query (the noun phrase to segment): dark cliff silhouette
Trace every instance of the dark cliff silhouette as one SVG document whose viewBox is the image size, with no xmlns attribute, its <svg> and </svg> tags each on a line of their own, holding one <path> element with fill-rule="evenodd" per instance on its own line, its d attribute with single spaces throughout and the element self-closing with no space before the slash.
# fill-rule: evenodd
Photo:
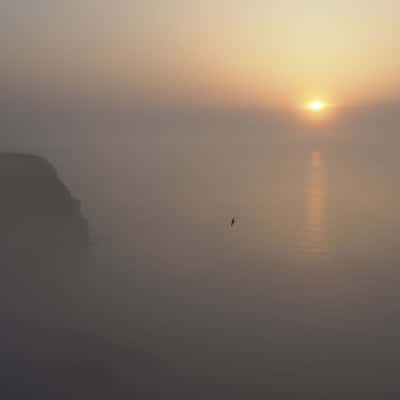
<svg viewBox="0 0 400 400">
<path fill-rule="evenodd" d="M 0 258 L 3 263 L 21 263 L 29 259 L 30 263 L 59 261 L 76 255 L 87 248 L 89 243 L 89 236 L 87 223 L 81 214 L 79 201 L 72 197 L 68 189 L 59 178 L 55 169 L 49 162 L 40 157 L 26 154 L 0 153 L 0 188 L 1 192 L 0 201 Z"/>
<path fill-rule="evenodd" d="M 70 332 L 77 326 L 78 310 L 82 303 L 77 293 L 81 278 L 85 274 L 89 245 L 88 223 L 81 213 L 79 201 L 75 199 L 59 177 L 54 167 L 46 160 L 40 157 L 28 154 L 0 153 L 0 290 L 2 297 L 0 304 L 0 324 L 2 328 L 0 343 L 0 353 L 5 356 L 0 363 L 0 398 L 14 399 L 27 398 L 52 398 L 44 395 L 55 379 L 61 377 L 67 381 L 69 372 L 59 372 L 59 368 L 66 368 L 69 362 L 80 362 L 83 357 L 79 353 L 79 343 L 72 347 L 73 336 Z M 64 385 L 63 392 L 68 393 L 69 385 Z M 58 375 L 52 376 L 51 372 L 58 368 Z M 48 372 L 39 379 L 40 371 Z M 25 382 L 33 382 L 26 389 Z M 68 353 L 61 351 L 66 348 L 70 349 Z M 41 381 L 42 391 L 37 386 Z"/>
</svg>

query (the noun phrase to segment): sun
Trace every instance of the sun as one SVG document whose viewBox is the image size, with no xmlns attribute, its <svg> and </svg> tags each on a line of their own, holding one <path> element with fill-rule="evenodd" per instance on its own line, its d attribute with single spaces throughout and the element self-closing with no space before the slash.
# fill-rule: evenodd
<svg viewBox="0 0 400 400">
<path fill-rule="evenodd" d="M 325 102 L 321 100 L 313 100 L 307 104 L 307 109 L 313 112 L 317 113 L 322 111 L 326 109 L 327 106 Z"/>
<path fill-rule="evenodd" d="M 301 118 L 308 124 L 318 125 L 319 126 L 327 124 L 336 116 L 337 112 L 337 107 L 336 103 L 331 103 L 330 101 L 324 100 L 320 97 L 315 97 L 310 100 L 302 103 L 298 103 L 297 109 L 299 117 Z"/>
</svg>

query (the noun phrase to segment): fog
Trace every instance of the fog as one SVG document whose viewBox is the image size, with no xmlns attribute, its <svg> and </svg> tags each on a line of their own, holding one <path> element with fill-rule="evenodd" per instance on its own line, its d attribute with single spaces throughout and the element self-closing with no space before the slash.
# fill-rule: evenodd
<svg viewBox="0 0 400 400">
<path fill-rule="evenodd" d="M 6 371 L 8 398 L 62 397 L 69 398 L 120 398 L 126 393 L 143 399 L 173 396 L 220 398 L 226 396 L 242 398 L 246 394 L 280 397 L 359 394 L 366 397 L 397 390 L 398 350 L 398 300 L 399 229 L 398 149 L 399 106 L 395 104 L 345 111 L 329 124 L 312 126 L 290 114 L 244 110 L 167 110 L 90 109 L 75 103 L 38 103 L 3 101 L 1 152 L 33 153 L 49 161 L 74 198 L 79 199 L 81 212 L 88 222 L 90 241 L 86 259 L 66 265 L 62 259 L 36 263 L 27 261 L 29 269 L 7 260 L 7 269 L 16 272 L 7 282 L 5 309 L 2 371 Z M 232 229 L 229 224 L 233 216 L 238 221 Z"/>
</svg>

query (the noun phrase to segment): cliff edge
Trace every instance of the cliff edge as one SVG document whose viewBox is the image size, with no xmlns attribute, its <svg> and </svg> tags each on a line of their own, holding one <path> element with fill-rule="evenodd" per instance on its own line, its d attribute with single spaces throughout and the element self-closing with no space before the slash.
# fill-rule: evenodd
<svg viewBox="0 0 400 400">
<path fill-rule="evenodd" d="M 80 210 L 80 202 L 75 199 L 58 176 L 54 167 L 46 160 L 35 155 L 11 153 L 0 153 L 0 259 L 10 262 L 29 258 L 30 262 L 38 260 L 54 260 L 74 255 L 88 247 L 89 243 L 88 225 Z"/>
</svg>

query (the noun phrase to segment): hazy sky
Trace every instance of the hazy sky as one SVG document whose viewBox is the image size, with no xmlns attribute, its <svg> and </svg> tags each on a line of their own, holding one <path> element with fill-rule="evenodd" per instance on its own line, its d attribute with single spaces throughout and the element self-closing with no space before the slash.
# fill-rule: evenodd
<svg viewBox="0 0 400 400">
<path fill-rule="evenodd" d="M 184 0 L 68 0 L 0 0 L 0 41 L 2 60 L 0 70 L 3 82 L 43 84 L 75 90 L 97 89 L 107 93 L 115 93 L 177 104 L 181 102 L 235 104 L 245 105 L 291 107 L 317 96 L 338 105 L 388 101 L 396 97 L 400 88 L 400 25 L 398 21 L 400 2 L 396 0 L 204 0 L 200 1 Z"/>
</svg>

